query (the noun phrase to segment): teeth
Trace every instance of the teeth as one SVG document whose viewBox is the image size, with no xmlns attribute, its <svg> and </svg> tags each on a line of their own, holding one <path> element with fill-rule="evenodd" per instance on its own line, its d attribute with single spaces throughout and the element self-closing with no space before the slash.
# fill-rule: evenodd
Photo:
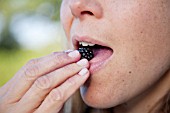
<svg viewBox="0 0 170 113">
<path fill-rule="evenodd" d="M 80 45 L 85 46 L 94 46 L 95 44 L 90 43 L 86 42 L 79 42 Z"/>
</svg>

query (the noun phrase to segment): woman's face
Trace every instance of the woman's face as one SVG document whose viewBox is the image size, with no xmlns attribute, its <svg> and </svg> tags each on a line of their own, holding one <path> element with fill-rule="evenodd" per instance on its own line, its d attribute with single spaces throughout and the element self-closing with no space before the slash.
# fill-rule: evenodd
<svg viewBox="0 0 170 113">
<path fill-rule="evenodd" d="M 164 73 L 170 69 L 170 4 L 170 0 L 63 0 L 61 8 L 61 21 L 64 27 L 65 32 L 68 39 L 75 49 L 77 49 L 79 41 L 88 42 L 103 46 L 99 49 L 94 49 L 95 57 L 90 61 L 91 65 L 90 70 L 91 76 L 87 83 L 81 87 L 81 94 L 83 99 L 85 103 L 93 107 L 97 107 L 104 108 L 112 107 L 128 101 L 134 98 L 143 92 L 156 82 L 157 82 L 160 77 L 164 75 Z"/>
</svg>

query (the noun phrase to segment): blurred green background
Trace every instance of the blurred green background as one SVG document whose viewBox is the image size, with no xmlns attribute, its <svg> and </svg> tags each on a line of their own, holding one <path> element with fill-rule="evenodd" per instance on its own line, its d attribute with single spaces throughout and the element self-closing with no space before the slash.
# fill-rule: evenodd
<svg viewBox="0 0 170 113">
<path fill-rule="evenodd" d="M 63 31 L 63 30 L 60 24 L 59 13 L 60 8 L 61 0 L 0 0 L 0 86 L 1 86 L 7 82 L 28 60 L 46 55 L 51 53 L 51 52 L 63 50 L 64 46 L 65 38 Z"/>
</svg>

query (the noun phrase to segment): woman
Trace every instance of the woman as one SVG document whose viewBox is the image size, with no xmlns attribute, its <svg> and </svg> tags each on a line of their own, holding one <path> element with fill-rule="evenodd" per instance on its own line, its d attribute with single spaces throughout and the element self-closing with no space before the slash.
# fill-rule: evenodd
<svg viewBox="0 0 170 113">
<path fill-rule="evenodd" d="M 76 49 L 90 45 L 94 53 L 94 58 L 89 61 L 86 59 L 80 59 L 80 53 L 76 50 L 73 51 L 57 52 L 47 56 L 37 59 L 30 60 L 13 78 L 0 89 L 0 111 L 3 113 L 48 113 L 56 113 L 60 112 L 75 113 L 102 113 L 169 113 L 170 111 L 170 39 L 170 0 L 165 0 L 98 0 L 63 0 L 61 8 L 61 20 L 71 49 Z M 79 97 L 78 90 L 80 86 L 81 99 Z M 72 97 L 69 101 L 65 104 L 69 97 Z M 77 91 L 76 95 L 72 96 Z"/>
</svg>

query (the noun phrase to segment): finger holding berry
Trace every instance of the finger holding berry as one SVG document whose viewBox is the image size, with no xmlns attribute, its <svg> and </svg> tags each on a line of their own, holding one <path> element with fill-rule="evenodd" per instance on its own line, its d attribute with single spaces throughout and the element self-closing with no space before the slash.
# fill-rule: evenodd
<svg viewBox="0 0 170 113">
<path fill-rule="evenodd" d="M 44 113 L 48 112 L 51 113 L 55 111 L 55 112 L 59 112 L 61 109 L 66 100 L 86 81 L 89 76 L 89 70 L 88 72 L 89 65 L 88 60 L 84 59 L 80 60 L 80 54 L 76 49 L 75 51 L 59 52 L 54 53 L 44 57 L 32 60 L 31 60 L 17 72 L 15 76 L 6 84 L 2 87 L 0 89 L 0 110 L 4 113 L 12 113 L 10 112 L 16 113 L 14 112 L 21 113 L 33 113 L 31 112 L 40 113 Z M 23 107 L 20 106 L 25 106 Z"/>
</svg>

